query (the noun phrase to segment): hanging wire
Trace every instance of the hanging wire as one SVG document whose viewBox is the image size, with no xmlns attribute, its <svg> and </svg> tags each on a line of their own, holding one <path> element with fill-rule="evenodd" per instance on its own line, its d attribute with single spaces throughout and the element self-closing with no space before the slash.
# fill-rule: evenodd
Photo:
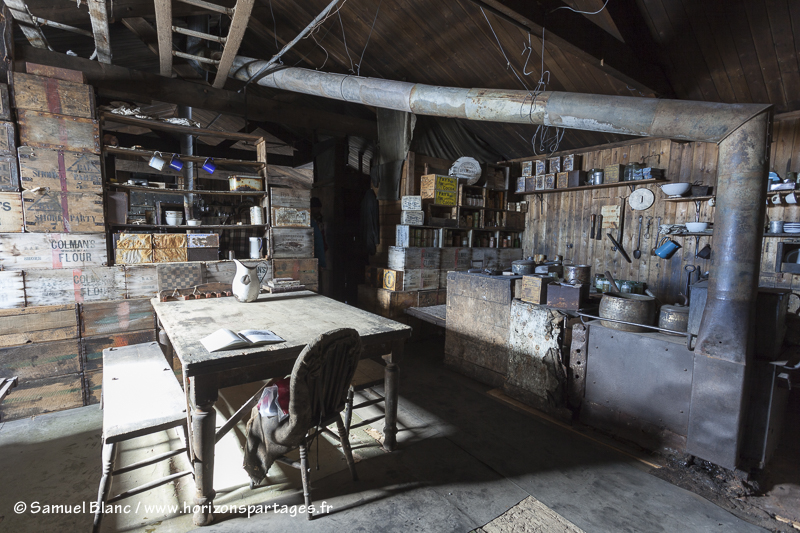
<svg viewBox="0 0 800 533">
<path fill-rule="evenodd" d="M 341 17 L 340 13 L 338 16 L 342 32 L 343 42 L 346 53 L 348 58 L 350 62 L 350 69 L 349 69 L 351 73 L 355 74 L 354 65 L 347 46 L 346 40 L 345 31 Z"/>
<path fill-rule="evenodd" d="M 554 9 L 549 13 L 551 13 L 559 9 L 567 9 L 576 13 L 587 15 L 595 15 L 601 13 L 605 9 L 607 5 L 609 0 L 606 0 L 603 6 L 596 12 L 592 12 L 580 11 L 568 6 L 561 6 Z"/>
<path fill-rule="evenodd" d="M 269 0 L 269 4 L 270 12 L 272 18 L 273 24 L 273 35 L 275 40 L 276 52 L 277 54 L 280 50 L 280 47 L 278 43 L 277 36 L 277 23 L 273 11 L 272 0 Z M 283 64 L 281 60 L 279 59 L 280 64 Z"/>
<path fill-rule="evenodd" d="M 383 0 L 380 0 L 379 4 L 377 8 L 375 16 L 369 33 L 363 50 L 359 59 L 359 61 L 356 65 L 357 68 L 356 75 L 360 77 L 360 68 L 363 61 L 364 54 L 366 50 L 376 23 L 381 6 Z"/>
</svg>

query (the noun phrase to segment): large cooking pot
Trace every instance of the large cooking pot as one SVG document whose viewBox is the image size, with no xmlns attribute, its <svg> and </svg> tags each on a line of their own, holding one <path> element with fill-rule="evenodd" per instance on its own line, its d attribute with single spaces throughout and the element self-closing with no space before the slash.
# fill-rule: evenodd
<svg viewBox="0 0 800 533">
<path fill-rule="evenodd" d="M 687 333 L 689 317 L 689 307 L 682 305 L 663 305 L 660 310 L 659 319 L 659 327 L 665 329 L 681 333 Z"/>
<path fill-rule="evenodd" d="M 531 275 L 535 273 L 536 262 L 530 259 L 523 259 L 521 260 L 517 260 L 512 262 L 512 273 L 515 275 Z"/>
<path fill-rule="evenodd" d="M 613 292 L 603 294 L 599 309 L 599 317 L 607 318 L 645 325 L 653 325 L 655 318 L 656 300 L 650 296 Z M 602 321 L 603 326 L 621 331 L 636 332 L 648 332 L 647 328 L 607 321 Z"/>
<path fill-rule="evenodd" d="M 565 282 L 574 284 L 581 283 L 591 283 L 591 267 L 588 265 L 565 265 L 563 268 L 564 278 Z"/>
</svg>

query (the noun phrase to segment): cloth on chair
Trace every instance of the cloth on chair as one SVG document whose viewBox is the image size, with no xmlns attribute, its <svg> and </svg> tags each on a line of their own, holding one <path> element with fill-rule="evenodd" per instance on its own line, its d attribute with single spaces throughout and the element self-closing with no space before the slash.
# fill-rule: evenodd
<svg viewBox="0 0 800 533">
<path fill-rule="evenodd" d="M 255 485 L 260 484 L 267 476 L 269 469 L 276 459 L 303 444 L 310 429 L 328 422 L 344 408 L 348 388 L 354 374 L 361 352 L 361 344 L 356 330 L 345 328 L 320 335 L 305 348 L 296 361 L 291 376 L 289 394 L 288 417 L 279 422 L 279 416 L 263 417 L 256 405 L 253 409 L 246 428 L 247 439 L 243 466 Z"/>
</svg>

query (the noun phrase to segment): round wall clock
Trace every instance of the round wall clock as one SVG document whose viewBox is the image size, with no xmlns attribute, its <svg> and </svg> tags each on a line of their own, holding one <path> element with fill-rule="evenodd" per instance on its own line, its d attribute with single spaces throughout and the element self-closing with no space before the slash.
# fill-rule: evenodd
<svg viewBox="0 0 800 533">
<path fill-rule="evenodd" d="M 631 208 L 635 210 L 645 210 L 649 208 L 654 204 L 655 196 L 653 192 L 646 188 L 641 188 L 636 190 L 629 196 L 628 201 Z"/>
</svg>

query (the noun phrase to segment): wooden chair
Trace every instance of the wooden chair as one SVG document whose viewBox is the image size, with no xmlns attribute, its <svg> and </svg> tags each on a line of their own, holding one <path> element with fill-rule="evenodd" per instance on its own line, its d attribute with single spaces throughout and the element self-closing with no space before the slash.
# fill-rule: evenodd
<svg viewBox="0 0 800 533">
<path fill-rule="evenodd" d="M 385 413 L 371 418 L 363 420 L 355 425 L 352 425 L 352 414 L 353 410 L 385 402 L 385 398 L 376 392 L 373 388 L 384 383 L 384 366 L 377 362 L 369 359 L 364 359 L 359 362 L 356 372 L 350 386 L 348 393 L 345 411 L 345 429 L 348 434 L 351 429 L 355 429 L 369 425 L 381 419 L 385 418 Z M 355 392 L 366 391 L 375 398 L 354 405 L 354 400 Z"/>
<path fill-rule="evenodd" d="M 184 441 L 188 443 L 186 403 L 185 395 L 157 342 L 105 349 L 103 353 L 103 378 L 101 407 L 103 411 L 103 424 L 102 475 L 98 492 L 97 511 L 94 517 L 93 532 L 99 531 L 104 506 L 162 485 L 193 473 L 191 469 L 173 474 L 126 491 L 106 500 L 113 476 L 118 475 L 159 462 L 188 451 L 185 446 L 115 470 L 114 466 L 117 442 L 177 427 L 183 428 Z"/>
<path fill-rule="evenodd" d="M 17 386 L 18 380 L 16 376 L 9 378 L 0 378 L 0 402 L 1 404 L 6 395 L 7 396 L 11 389 Z M 0 421 L 2 418 L 0 415 Z"/>
<path fill-rule="evenodd" d="M 308 462 L 308 448 L 311 441 L 319 436 L 315 428 L 330 434 L 340 442 L 353 479 L 358 480 L 348 438 L 341 415 L 346 403 L 348 388 L 357 367 L 362 349 L 358 332 L 349 328 L 343 328 L 320 335 L 302 351 L 293 368 L 290 381 L 289 417 L 268 432 L 268 440 L 287 450 L 299 448 L 301 461 L 293 461 L 282 455 L 274 459 L 301 471 L 305 505 L 308 510 L 307 519 L 312 520 L 310 485 L 310 474 Z M 326 426 L 336 422 L 338 435 L 328 430 Z"/>
</svg>

